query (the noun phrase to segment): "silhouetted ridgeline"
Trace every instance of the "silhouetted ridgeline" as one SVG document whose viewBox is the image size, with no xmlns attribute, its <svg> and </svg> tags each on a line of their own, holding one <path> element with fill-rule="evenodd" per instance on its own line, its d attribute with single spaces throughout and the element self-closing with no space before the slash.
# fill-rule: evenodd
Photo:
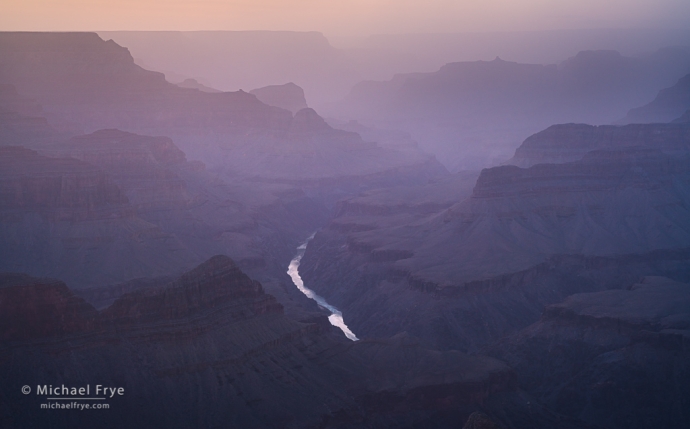
<svg viewBox="0 0 690 429">
<path fill-rule="evenodd" d="M 418 73 L 400 74 L 387 81 L 367 81 L 359 83 L 344 100 L 324 107 L 325 114 L 344 120 L 357 120 L 368 126 L 399 129 L 409 132 L 422 148 L 437 155 L 451 171 L 489 166 L 504 162 L 519 143 L 530 135 L 553 124 L 570 123 L 607 124 L 620 119 L 632 108 L 648 103 L 660 89 L 671 85 L 690 71 L 690 51 L 686 48 L 667 48 L 641 58 L 626 57 L 615 51 L 584 51 L 558 64 L 547 65 L 522 63 L 500 60 L 449 63 L 432 73 Z M 681 115 L 683 110 L 664 123 Z"/>
<path fill-rule="evenodd" d="M 515 374 L 501 362 L 491 358 L 427 350 L 405 334 L 387 340 L 344 343 L 321 329 L 318 324 L 299 323 L 285 317 L 276 299 L 264 293 L 259 283 L 251 280 L 227 257 L 216 256 L 165 286 L 150 288 L 126 294 L 100 313 L 79 298 L 74 297 L 62 282 L 12 274 L 0 275 L 0 324 L 3 328 L 2 360 L 15 363 L 1 366 L 3 422 L 7 428 L 34 425 L 108 427 L 176 427 L 228 425 L 246 427 L 368 427 L 375 422 L 378 427 L 397 427 L 401 424 L 444 424 L 449 421 L 464 421 L 475 409 L 491 409 L 492 398 L 497 395 L 516 404 L 522 399 L 515 390 Z M 108 418 L 94 412 L 35 412 L 44 398 L 34 395 L 22 395 L 17 386 L 46 384 L 83 386 L 96 383 L 124 388 L 124 395 L 105 400 L 111 408 Z M 546 427 L 554 421 L 553 416 L 539 415 L 530 419 L 538 427 Z M 526 418 L 524 413 L 508 413 L 507 418 Z"/>
</svg>

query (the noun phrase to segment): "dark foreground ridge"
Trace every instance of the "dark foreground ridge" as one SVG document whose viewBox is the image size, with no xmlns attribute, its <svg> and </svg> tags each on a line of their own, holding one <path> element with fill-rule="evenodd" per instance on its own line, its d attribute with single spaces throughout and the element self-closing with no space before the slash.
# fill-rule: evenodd
<svg viewBox="0 0 690 429">
<path fill-rule="evenodd" d="M 682 427 L 688 424 L 690 401 L 690 284 L 677 282 L 663 277 L 646 277 L 628 289 L 572 295 L 562 303 L 548 307 L 539 322 L 502 341 L 492 349 L 492 353 L 508 361 L 520 375 L 520 385 L 555 410 L 603 427 L 616 428 Z"/>
<path fill-rule="evenodd" d="M 0 275 L 0 325 L 3 335 L 0 350 L 0 410 L 4 427 L 127 427 L 368 427 L 401 427 L 428 423 L 438 426 L 465 421 L 477 409 L 496 416 L 495 401 L 506 401 L 517 408 L 524 395 L 517 391 L 515 373 L 503 363 L 493 358 L 425 349 L 417 340 L 403 333 L 387 340 L 365 340 L 353 344 L 333 334 L 326 323 L 300 323 L 284 317 L 282 306 L 255 281 L 246 276 L 229 257 L 216 256 L 164 286 L 154 284 L 123 295 L 100 313 L 58 281 L 17 274 Z M 106 401 L 112 409 L 87 412 L 75 410 L 39 411 L 46 398 L 35 394 L 36 385 L 57 386 L 102 385 L 124 387 L 126 393 Z M 547 427 L 554 417 L 544 413 L 530 418 L 536 427 Z M 527 417 L 514 410 L 495 417 L 503 422 Z M 30 385 L 35 393 L 23 395 L 19 388 Z"/>
</svg>

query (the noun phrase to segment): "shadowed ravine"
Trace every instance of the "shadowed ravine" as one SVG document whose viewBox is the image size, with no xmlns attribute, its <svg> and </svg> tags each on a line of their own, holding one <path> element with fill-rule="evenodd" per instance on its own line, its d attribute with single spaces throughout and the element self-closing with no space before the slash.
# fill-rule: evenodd
<svg viewBox="0 0 690 429">
<path fill-rule="evenodd" d="M 304 255 L 308 242 L 314 237 L 313 233 L 304 243 L 297 247 L 297 253 L 288 266 L 288 274 L 297 288 L 309 298 L 314 300 L 321 307 L 333 313 L 328 318 L 331 324 L 341 329 L 347 338 L 354 341 L 359 340 L 356 336 L 348 327 L 345 323 L 341 312 L 333 306 L 327 303 L 325 299 L 317 294 L 313 291 L 305 286 L 303 281 L 299 274 L 298 270 L 301 260 Z"/>
</svg>

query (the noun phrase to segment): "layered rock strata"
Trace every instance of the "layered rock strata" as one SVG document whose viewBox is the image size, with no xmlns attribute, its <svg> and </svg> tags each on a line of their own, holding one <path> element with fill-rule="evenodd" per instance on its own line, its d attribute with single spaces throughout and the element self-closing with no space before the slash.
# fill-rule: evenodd
<svg viewBox="0 0 690 429">
<path fill-rule="evenodd" d="M 5 271 L 29 272 L 33 275 L 61 277 L 71 284 L 84 286 L 94 282 L 116 282 L 133 278 L 179 272 L 193 263 L 193 257 L 175 237 L 139 217 L 121 190 L 103 171 L 92 165 L 72 158 L 50 158 L 20 147 L 0 147 L 0 211 L 2 219 L 0 223 L 0 263 Z"/>
<path fill-rule="evenodd" d="M 518 372 L 521 385 L 557 411 L 608 428 L 641 428 L 659 425 L 671 428 L 686 427 L 690 373 L 690 312 L 690 285 L 661 277 L 647 277 L 627 289 L 573 295 L 561 303 L 549 306 L 537 323 L 502 341 L 492 348 L 494 354 L 507 360 Z"/>
<path fill-rule="evenodd" d="M 16 309 L 1 314 L 3 341 L 0 351 L 0 407 L 6 427 L 50 424 L 54 427 L 72 427 L 76 424 L 92 427 L 188 427 L 192 425 L 207 427 L 396 427 L 421 424 L 436 425 L 450 419 L 461 422 L 497 394 L 515 392 L 515 378 L 511 370 L 498 360 L 452 352 L 440 352 L 423 349 L 416 340 L 403 336 L 383 341 L 343 342 L 322 329 L 322 325 L 295 322 L 283 316 L 281 305 L 226 257 L 216 256 L 165 286 L 154 286 L 125 294 L 101 313 L 75 296 L 61 282 L 13 274 L 0 275 L 0 303 L 14 302 Z M 72 411 L 41 413 L 35 411 L 45 399 L 35 395 L 22 395 L 20 386 L 95 384 L 123 387 L 125 394 L 105 400 L 111 407 L 107 420 L 97 413 Z"/>
</svg>

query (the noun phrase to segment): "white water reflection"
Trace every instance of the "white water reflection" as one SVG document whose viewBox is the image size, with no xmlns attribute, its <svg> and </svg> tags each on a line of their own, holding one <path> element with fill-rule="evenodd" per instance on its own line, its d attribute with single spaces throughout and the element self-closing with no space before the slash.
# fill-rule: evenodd
<svg viewBox="0 0 690 429">
<path fill-rule="evenodd" d="M 331 324 L 341 329 L 347 338 L 354 341 L 359 340 L 356 336 L 348 327 L 344 322 L 342 314 L 337 308 L 327 303 L 325 299 L 317 294 L 313 291 L 305 286 L 298 270 L 301 260 L 304 255 L 308 243 L 316 234 L 312 234 L 304 243 L 297 248 L 297 255 L 293 258 L 288 267 L 288 274 L 297 288 L 309 298 L 314 300 L 322 308 L 326 309 L 332 313 L 328 318 Z"/>
</svg>

